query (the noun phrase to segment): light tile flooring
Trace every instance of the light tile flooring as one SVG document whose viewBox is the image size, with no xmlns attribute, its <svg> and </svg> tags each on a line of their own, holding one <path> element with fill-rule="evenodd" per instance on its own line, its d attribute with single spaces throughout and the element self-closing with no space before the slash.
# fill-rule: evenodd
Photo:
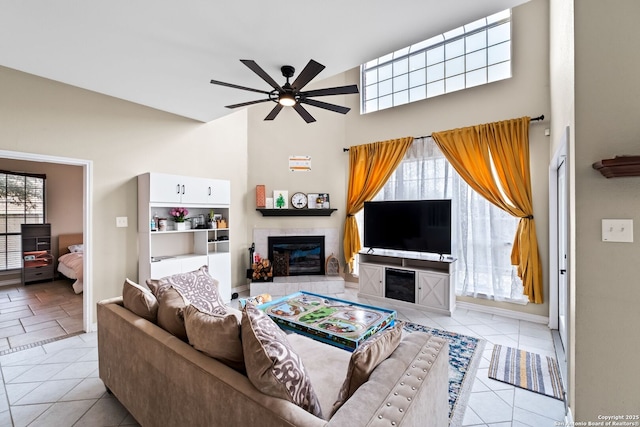
<svg viewBox="0 0 640 427">
<path fill-rule="evenodd" d="M 5 388 L 0 391 L 0 426 L 111 426 L 138 425 L 117 400 L 108 394 L 98 377 L 97 339 L 95 332 L 71 337 L 26 350 L 0 356 L 0 366 Z M 503 344 L 555 357 L 552 335 L 548 328 L 544 325 L 466 310 L 457 310 L 452 318 L 412 308 L 394 307 L 400 319 L 412 322 L 484 338 L 487 342 L 464 417 L 463 426 L 538 427 L 553 426 L 564 418 L 564 404 L 560 401 L 489 379 L 488 370 L 493 344 Z M 349 288 L 336 297 L 374 305 L 385 305 L 376 301 L 358 298 L 356 290 Z"/>
<path fill-rule="evenodd" d="M 78 333 L 83 330 L 83 299 L 82 294 L 75 294 L 71 285 L 72 281 L 63 279 L 55 281 L 42 282 L 26 285 L 17 285 L 0 287 L 0 354 L 31 346 L 36 343 L 54 339 Z"/>
</svg>

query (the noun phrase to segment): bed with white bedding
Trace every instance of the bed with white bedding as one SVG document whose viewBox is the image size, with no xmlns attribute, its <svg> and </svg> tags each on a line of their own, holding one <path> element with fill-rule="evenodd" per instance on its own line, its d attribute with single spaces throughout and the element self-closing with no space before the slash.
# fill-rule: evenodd
<svg viewBox="0 0 640 427">
<path fill-rule="evenodd" d="M 74 234 L 63 234 L 59 235 L 59 240 L 58 265 L 57 270 L 66 277 L 75 281 L 72 286 L 76 294 L 83 293 L 83 237 L 82 233 L 76 233 Z"/>
</svg>

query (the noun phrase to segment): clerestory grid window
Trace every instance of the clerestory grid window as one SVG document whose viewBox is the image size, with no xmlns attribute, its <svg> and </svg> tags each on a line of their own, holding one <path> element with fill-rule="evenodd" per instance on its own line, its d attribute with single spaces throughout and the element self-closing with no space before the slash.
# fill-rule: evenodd
<svg viewBox="0 0 640 427">
<path fill-rule="evenodd" d="M 465 25 L 373 60 L 361 65 L 361 113 L 364 114 L 397 106 L 509 78 L 511 77 L 511 10 L 509 9 Z"/>
</svg>

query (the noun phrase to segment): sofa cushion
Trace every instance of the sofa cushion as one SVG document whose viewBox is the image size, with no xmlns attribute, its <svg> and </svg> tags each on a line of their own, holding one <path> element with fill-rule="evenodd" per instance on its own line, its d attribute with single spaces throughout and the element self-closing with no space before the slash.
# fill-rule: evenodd
<svg viewBox="0 0 640 427">
<path fill-rule="evenodd" d="M 316 416 L 322 417 L 321 407 L 306 370 L 300 358 L 288 342 L 285 334 L 273 320 L 252 304 L 247 304 L 242 313 L 241 333 L 245 364 L 248 378 L 257 389 L 266 394 L 288 400 Z"/>
<path fill-rule="evenodd" d="M 213 358 L 217 359 L 236 370 L 245 373 L 243 352 L 240 334 L 241 311 L 228 307 L 226 314 L 213 314 L 202 312 L 192 304 L 184 308 L 184 317 L 185 327 L 189 342 L 194 348 Z"/>
<path fill-rule="evenodd" d="M 124 307 L 139 316 L 154 323 L 157 321 L 158 302 L 156 298 L 149 289 L 142 286 L 126 278 L 123 287 L 122 296 L 123 294 L 123 303 Z"/>
<path fill-rule="evenodd" d="M 403 322 L 396 321 L 395 325 L 387 328 L 375 334 L 366 340 L 352 353 L 349 364 L 347 375 L 340 390 L 337 401 L 334 404 L 332 413 L 335 413 L 355 392 L 358 388 L 368 380 L 371 373 L 379 364 L 390 356 L 398 346 L 402 338 L 402 326 Z"/>
<path fill-rule="evenodd" d="M 287 333 L 287 340 L 294 350 L 300 357 L 311 379 L 312 378 L 315 391 L 322 409 L 323 416 L 327 417 L 331 414 L 332 408 L 347 372 L 350 360 L 351 352 L 329 344 L 295 333 Z"/>
<path fill-rule="evenodd" d="M 215 312 L 222 314 L 226 313 L 225 306 L 220 297 L 217 288 L 218 282 L 209 275 L 207 265 L 193 271 L 165 277 L 158 280 L 152 279 L 147 280 L 147 285 L 158 300 L 158 325 L 170 333 L 184 341 L 188 341 L 184 321 L 184 310 L 190 302 L 201 311 L 209 313 Z"/>
</svg>

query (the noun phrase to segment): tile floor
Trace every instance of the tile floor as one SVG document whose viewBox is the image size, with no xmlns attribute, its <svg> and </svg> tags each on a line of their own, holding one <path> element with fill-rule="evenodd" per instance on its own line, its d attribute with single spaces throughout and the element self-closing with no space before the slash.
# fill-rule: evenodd
<svg viewBox="0 0 640 427">
<path fill-rule="evenodd" d="M 83 299 L 82 294 L 75 294 L 71 286 L 72 280 L 58 280 L 50 282 L 43 282 L 27 285 L 17 285 L 0 287 L 0 354 L 6 353 L 31 346 L 36 343 L 78 333 L 83 330 Z"/>
<path fill-rule="evenodd" d="M 0 392 L 0 426 L 56 426 L 136 426 L 136 422 L 117 400 L 108 394 L 98 377 L 97 339 L 95 332 L 78 335 L 25 350 L 0 356 L 0 367 L 5 387 Z M 560 401 L 489 379 L 487 375 L 493 344 L 503 344 L 555 357 L 552 335 L 548 328 L 544 325 L 466 310 L 457 310 L 452 318 L 412 308 L 394 307 L 403 320 L 484 338 L 487 342 L 464 417 L 463 426 L 538 427 L 553 426 L 564 417 L 564 404 Z M 377 302 L 357 297 L 357 290 L 349 288 L 335 297 L 376 305 L 384 305 Z"/>
</svg>

